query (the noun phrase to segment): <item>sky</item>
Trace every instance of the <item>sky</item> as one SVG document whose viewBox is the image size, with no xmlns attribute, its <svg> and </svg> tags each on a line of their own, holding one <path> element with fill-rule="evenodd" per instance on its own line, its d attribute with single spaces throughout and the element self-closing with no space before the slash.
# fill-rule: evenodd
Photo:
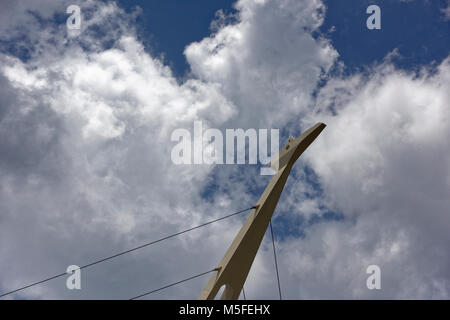
<svg viewBox="0 0 450 320">
<path fill-rule="evenodd" d="M 65 271 L 69 265 L 81 265 L 254 205 L 271 177 L 259 174 L 260 165 L 177 165 L 171 160 L 172 134 L 178 128 L 193 130 L 194 121 L 202 121 L 207 128 L 280 129 L 280 145 L 320 121 L 328 126 L 295 164 L 273 216 L 282 293 L 288 299 L 450 299 L 450 199 L 450 57 L 450 7 L 448 1 L 408 0 L 371 1 L 281 0 L 199 1 L 82 1 L 0 1 L 0 294 Z M 3 299 L 126 299 L 216 267 L 244 220 L 244 214 L 82 270 L 81 290 L 67 290 L 65 276 L 13 294 Z M 270 234 L 266 234 L 244 287 L 249 299 L 277 299 L 278 293 Z M 148 299 L 196 299 L 209 278 L 205 276 L 150 295 Z M 82 8 L 81 30 L 67 30 L 67 6 L 75 4 Z M 377 4 L 381 11 L 381 30 L 366 28 L 368 5 Z M 366 283 L 369 265 L 381 267 L 381 290 L 368 290 Z"/>
</svg>

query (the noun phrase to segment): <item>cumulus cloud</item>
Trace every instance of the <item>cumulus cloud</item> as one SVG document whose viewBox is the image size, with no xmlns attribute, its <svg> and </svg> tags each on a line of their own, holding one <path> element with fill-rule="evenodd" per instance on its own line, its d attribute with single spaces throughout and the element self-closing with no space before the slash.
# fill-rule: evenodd
<svg viewBox="0 0 450 320">
<path fill-rule="evenodd" d="M 194 75 L 209 82 L 219 83 L 226 97 L 238 107 L 239 119 L 232 123 L 251 127 L 265 127 L 278 126 L 285 123 L 295 115 L 306 112 L 311 103 L 311 95 L 320 77 L 330 69 L 338 55 L 325 38 L 314 38 L 312 34 L 323 22 L 325 7 L 320 1 L 238 1 L 235 6 L 239 13 L 239 22 L 225 25 L 212 35 L 200 42 L 189 45 L 185 50 L 186 57 Z"/>
<path fill-rule="evenodd" d="M 45 24 L 29 12 L 42 10 L 19 2 L 9 13 L 30 22 L 30 30 L 16 29 L 13 22 L 8 22 L 9 38 L 30 34 L 30 41 L 21 40 L 28 53 L 25 59 L 7 45 L 2 46 L 0 81 L 0 218 L 1 292 L 65 270 L 70 263 L 79 265 L 253 204 L 270 178 L 259 176 L 257 168 L 238 166 L 175 165 L 170 161 L 171 147 L 170 134 L 176 127 L 192 130 L 193 120 L 202 120 L 206 126 L 218 128 L 279 127 L 294 135 L 319 120 L 329 125 L 294 168 L 281 199 L 277 216 L 291 222 L 290 234 L 279 238 L 281 277 L 286 298 L 434 298 L 449 297 L 448 216 L 445 212 L 450 182 L 448 141 L 450 130 L 448 116 L 450 66 L 447 59 L 435 70 L 425 68 L 419 75 L 396 70 L 388 61 L 370 70 L 373 75 L 357 74 L 347 77 L 329 75 L 339 53 L 316 31 L 324 20 L 325 8 L 321 1 L 265 1 L 243 0 L 236 2 L 237 14 L 231 20 L 219 15 L 212 35 L 185 48 L 192 75 L 180 84 L 166 65 L 146 52 L 133 31 L 134 14 L 127 14 L 115 4 L 90 1 L 83 3 L 84 25 L 78 37 L 69 37 L 64 25 L 51 23 L 51 17 L 62 8 L 43 5 Z M 63 279 L 24 291 L 11 298 L 126 298 L 215 267 L 243 220 L 234 219 L 82 272 L 82 291 L 67 291 Z M 276 295 L 271 246 L 264 241 L 245 287 L 250 298 L 272 298 Z M 158 293 L 149 298 L 195 298 L 208 279 L 202 279 Z M 374 292 L 365 287 L 367 265 L 380 264 L 383 290 Z M 325 87 L 317 88 L 320 80 L 326 80 Z"/>
<path fill-rule="evenodd" d="M 217 126 L 233 114 L 235 107 L 226 100 L 215 85 L 193 79 L 179 85 L 169 69 L 158 60 L 149 56 L 133 35 L 133 31 L 117 30 L 114 44 L 101 50 L 104 39 L 97 41 L 93 34 L 103 31 L 86 29 L 76 38 L 68 39 L 64 29 L 57 25 L 45 29 L 38 43 L 44 49 L 53 47 L 46 42 L 47 33 L 53 33 L 56 50 L 36 50 L 26 62 L 9 55 L 2 55 L 2 87 L 1 130 L 2 232 L 2 269 L 7 270 L 1 280 L 2 291 L 19 286 L 57 270 L 65 270 L 67 263 L 82 265 L 92 259 L 165 234 L 223 212 L 210 208 L 207 216 L 202 215 L 206 207 L 201 203 L 200 191 L 210 167 L 174 166 L 170 159 L 171 142 L 170 133 L 177 127 L 190 127 L 193 121 L 200 118 L 207 123 Z M 107 29 L 111 26 L 108 21 L 128 26 L 130 22 L 126 14 L 113 4 L 102 5 L 89 1 L 83 11 L 100 9 L 101 16 L 91 15 L 97 24 Z M 34 288 L 23 294 L 28 297 L 58 297 L 65 294 L 64 287 L 55 285 L 46 289 Z M 161 273 L 164 268 L 157 265 L 167 253 L 167 249 L 150 259 Z M 108 288 L 99 286 L 102 295 L 95 296 L 96 290 L 86 291 L 87 297 L 107 297 Z M 108 295 L 114 298 L 126 298 L 123 291 L 116 290 Z M 131 272 L 127 271 L 121 281 L 125 284 Z M 181 256 L 188 251 L 187 247 L 177 249 Z M 129 287 L 130 297 L 140 291 Z M 87 17 L 85 24 L 95 26 Z M 105 273 L 105 278 L 116 278 Z"/>
<path fill-rule="evenodd" d="M 325 222 L 307 229 L 304 241 L 290 240 L 283 245 L 285 268 L 289 279 L 298 277 L 298 292 L 301 297 L 354 298 L 447 298 L 450 291 L 449 257 L 447 251 L 450 240 L 448 233 L 450 218 L 448 214 L 450 185 L 450 151 L 448 143 L 450 132 L 448 103 L 450 98 L 449 94 L 450 60 L 446 59 L 436 70 L 424 70 L 419 74 L 398 71 L 389 64 L 377 67 L 369 77 L 356 76 L 338 80 L 338 91 L 334 81 L 324 88 L 318 98 L 321 108 L 318 112 L 328 125 L 326 129 L 305 157 L 319 178 L 328 207 L 343 214 L 345 218 L 341 221 Z M 384 278 L 381 292 L 372 292 L 365 288 L 365 268 L 372 263 L 380 266 Z M 346 98 L 338 97 L 345 92 Z"/>
</svg>

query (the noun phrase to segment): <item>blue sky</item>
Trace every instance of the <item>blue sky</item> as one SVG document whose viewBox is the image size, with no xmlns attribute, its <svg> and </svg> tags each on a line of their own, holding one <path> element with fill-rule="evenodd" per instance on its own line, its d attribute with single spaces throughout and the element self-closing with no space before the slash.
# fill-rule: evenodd
<svg viewBox="0 0 450 320">
<path fill-rule="evenodd" d="M 324 23 L 316 34 L 330 39 L 333 46 L 339 53 L 339 60 L 346 65 L 345 74 L 363 71 L 371 65 L 381 63 L 387 54 L 397 49 L 399 55 L 391 60 L 398 68 L 416 71 L 424 65 L 439 65 L 447 56 L 450 49 L 449 33 L 450 21 L 443 19 L 444 15 L 441 10 L 446 2 L 414 1 L 407 2 L 391 1 L 347 0 L 344 5 L 339 1 L 325 1 L 327 8 Z M 165 61 L 181 81 L 190 70 L 184 54 L 184 48 L 193 42 L 200 41 L 211 33 L 210 27 L 217 11 L 221 10 L 227 14 L 235 14 L 234 1 L 203 1 L 183 2 L 170 0 L 164 1 L 119 1 L 120 5 L 131 11 L 137 4 L 143 11 L 138 20 L 138 31 L 148 51 L 156 55 L 163 55 Z M 341 219 L 341 213 L 330 211 L 321 217 L 316 216 L 309 222 L 301 218 L 293 218 L 288 215 L 275 216 L 276 232 L 282 237 L 292 235 L 303 236 L 303 231 L 310 224 L 322 219 Z M 370 30 L 366 28 L 366 21 L 369 16 L 365 9 L 373 3 L 381 7 L 382 30 Z M 223 192 L 213 181 L 203 191 L 206 200 L 216 192 Z M 261 186 L 251 192 L 255 197 L 259 196 L 266 186 Z M 282 141 L 286 140 L 290 133 L 283 131 Z M 316 184 L 316 191 L 321 193 L 320 185 Z"/>
<path fill-rule="evenodd" d="M 177 165 L 171 160 L 172 134 L 178 128 L 192 130 L 194 121 L 201 121 L 213 128 L 280 128 L 280 146 L 291 135 L 296 136 L 320 120 L 328 126 L 295 164 L 276 210 L 274 222 L 283 295 L 291 299 L 415 299 L 450 298 L 450 218 L 448 214 L 450 186 L 450 29 L 450 9 L 448 0 L 332 1 L 284 0 L 196 1 L 80 1 L 83 18 L 81 31 L 72 33 L 67 30 L 65 9 L 73 1 L 21 0 L 0 3 L 0 219 L 0 293 L 64 270 L 70 263 L 79 265 L 253 205 L 271 178 L 259 175 L 258 165 Z M 67 291 L 63 279 L 27 290 L 11 298 L 47 299 L 52 298 L 74 299 L 127 298 L 215 266 L 243 222 L 244 215 L 120 258 L 83 273 L 83 290 Z M 273 299 L 277 295 L 270 238 L 265 237 L 246 284 L 248 298 Z M 156 299 L 195 298 L 207 280 L 202 278 L 151 296 Z M 367 265 L 378 264 L 382 271 L 382 291 L 366 289 Z M 381 30 L 366 29 L 366 8 L 373 3 L 381 7 Z M 222 20 L 216 11 L 222 10 L 228 19 Z"/>
<path fill-rule="evenodd" d="M 193 42 L 199 41 L 210 34 L 210 25 L 214 18 L 217 11 L 222 9 L 225 14 L 235 13 L 233 6 L 234 1 L 221 0 L 217 1 L 200 0 L 196 1 L 177 1 L 173 0 L 165 1 L 131 1 L 125 0 L 118 3 L 127 10 L 132 10 L 136 5 L 143 9 L 143 13 L 138 20 L 138 29 L 140 34 L 147 45 L 149 50 L 158 55 L 163 54 L 166 58 L 167 62 L 177 76 L 183 76 L 189 69 L 183 54 L 184 47 Z"/>
<path fill-rule="evenodd" d="M 345 75 L 361 72 L 373 65 L 381 63 L 391 51 L 397 50 L 398 55 L 393 57 L 392 61 L 397 68 L 415 71 L 426 65 L 437 66 L 447 57 L 450 50 L 449 32 L 450 20 L 445 20 L 441 9 L 446 8 L 446 1 L 433 2 L 427 1 L 364 1 L 358 0 L 338 1 L 323 1 L 327 7 L 324 22 L 315 35 L 328 38 L 339 54 L 339 60 L 345 64 Z M 164 60 L 180 80 L 191 70 L 184 55 L 184 48 L 188 45 L 210 35 L 211 23 L 217 10 L 223 10 L 226 14 L 237 13 L 233 6 L 235 1 L 206 1 L 182 2 L 170 0 L 165 2 L 155 1 L 144 1 L 140 4 L 133 1 L 119 1 L 127 9 L 137 4 L 144 10 L 139 20 L 139 33 L 144 40 L 149 51 L 157 55 L 164 54 Z M 325 220 L 343 220 L 343 214 L 324 207 L 322 215 L 316 215 L 308 220 L 301 216 L 293 216 L 284 211 L 275 215 L 275 233 L 282 239 L 287 236 L 304 237 L 304 230 L 313 224 Z M 366 21 L 369 16 L 365 9 L 372 4 L 380 5 L 382 26 L 381 30 L 370 30 L 366 28 Z M 313 186 L 315 195 L 305 194 L 306 198 L 320 197 L 323 191 L 318 183 L 313 171 L 306 166 L 304 179 Z M 226 192 L 218 187 L 214 174 L 202 192 L 205 200 L 209 200 L 218 192 Z M 264 189 L 264 184 L 256 188 L 249 186 L 252 195 L 257 199 Z M 283 130 L 282 139 L 286 139 L 289 134 Z M 293 174 L 292 179 L 300 179 L 299 175 Z M 284 201 L 284 195 L 279 201 Z M 249 169 L 243 168 L 241 172 Z M 178 23 L 173 23 L 174 18 Z M 218 167 L 215 171 L 222 169 Z"/>
<path fill-rule="evenodd" d="M 444 14 L 439 10 L 446 7 L 446 0 L 432 1 L 399 1 L 391 0 L 387 1 L 351 0 L 346 1 L 345 5 L 338 1 L 329 0 L 324 2 L 327 7 L 326 17 L 319 31 L 330 39 L 340 55 L 340 59 L 344 62 L 350 72 L 360 70 L 369 65 L 381 62 L 386 55 L 396 48 L 402 57 L 394 60 L 396 66 L 406 69 L 415 69 L 419 66 L 434 62 L 438 64 L 447 57 L 450 47 L 448 37 L 450 22 L 443 19 Z M 222 10 L 228 15 L 236 12 L 233 6 L 235 1 L 211 1 L 203 0 L 187 2 L 183 2 L 172 0 L 162 1 L 136 1 L 120 0 L 119 4 L 129 11 L 137 5 L 142 8 L 143 13 L 138 20 L 138 27 L 139 33 L 147 45 L 148 50 L 157 54 L 163 54 L 176 75 L 181 77 L 190 70 L 183 53 L 185 46 L 195 41 L 199 41 L 210 34 L 210 26 L 217 10 Z M 379 5 L 382 12 L 382 30 L 370 30 L 365 27 L 367 18 L 366 9 L 371 4 Z M 335 31 L 330 32 L 333 26 Z"/>
<path fill-rule="evenodd" d="M 344 5 L 337 1 L 325 1 L 328 7 L 327 16 L 321 30 L 326 33 L 331 27 L 336 26 L 336 31 L 331 33 L 331 37 L 334 47 L 338 49 L 342 59 L 350 71 L 359 70 L 375 62 L 379 62 L 392 50 L 397 49 L 402 58 L 393 60 L 397 67 L 408 69 L 414 69 L 421 65 L 428 64 L 433 61 L 438 64 L 448 55 L 450 45 L 448 40 L 449 22 L 443 19 L 443 13 L 439 10 L 445 7 L 445 1 L 365 1 L 349 0 Z M 381 8 L 382 30 L 370 30 L 364 27 L 367 15 L 365 9 L 371 4 L 376 4 Z"/>
</svg>

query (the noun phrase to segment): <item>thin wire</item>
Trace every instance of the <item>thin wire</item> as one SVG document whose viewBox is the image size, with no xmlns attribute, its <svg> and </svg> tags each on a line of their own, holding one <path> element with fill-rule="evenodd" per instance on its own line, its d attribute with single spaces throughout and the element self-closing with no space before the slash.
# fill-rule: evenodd
<svg viewBox="0 0 450 320">
<path fill-rule="evenodd" d="M 134 300 L 153 293 L 170 287 L 187 281 L 197 278 L 212 272 L 217 271 L 217 268 L 210 270 L 199 274 L 179 281 L 165 286 L 148 292 L 142 294 L 137 296 L 130 299 L 128 300 Z"/>
<path fill-rule="evenodd" d="M 182 234 L 205 226 L 224 219 L 234 216 L 255 208 L 255 206 L 245 209 L 239 211 L 222 217 L 202 224 L 182 231 L 176 233 L 142 245 L 133 248 L 101 259 L 85 265 L 81 266 L 80 269 L 83 269 L 100 263 L 117 257 L 136 250 L 149 246 L 168 239 Z M 3 294 L 0 294 L 0 298 L 11 294 L 28 288 L 51 280 L 61 277 L 68 274 L 64 272 L 39 281 L 8 292 Z"/>
<path fill-rule="evenodd" d="M 282 300 L 282 296 L 281 292 L 280 281 L 279 276 L 277 259 L 276 255 L 275 244 L 274 235 L 272 225 L 271 219 L 270 221 L 270 227 L 272 239 L 273 249 L 275 264 L 277 278 L 279 294 L 280 300 Z"/>
<path fill-rule="evenodd" d="M 67 273 L 62 273 L 45 279 L 31 284 L 25 286 L 14 290 L 0 295 L 0 298 L 11 294 L 28 288 L 45 282 L 58 278 L 64 275 L 67 275 Z"/>
<path fill-rule="evenodd" d="M 248 300 L 246 298 L 244 286 L 243 287 L 243 296 L 244 300 Z"/>
</svg>

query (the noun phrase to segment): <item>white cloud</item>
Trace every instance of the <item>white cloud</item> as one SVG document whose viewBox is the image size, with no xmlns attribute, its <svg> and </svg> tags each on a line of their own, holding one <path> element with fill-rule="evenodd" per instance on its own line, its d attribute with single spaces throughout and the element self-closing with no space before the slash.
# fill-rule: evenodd
<svg viewBox="0 0 450 320">
<path fill-rule="evenodd" d="M 190 127 L 195 119 L 201 119 L 211 125 L 217 126 L 234 114 L 234 106 L 226 100 L 215 85 L 192 79 L 179 86 L 168 68 L 148 55 L 130 32 L 119 30 L 115 45 L 111 48 L 99 50 L 89 29 L 85 29 L 78 38 L 67 41 L 65 31 L 56 26 L 46 31 L 37 43 L 45 49 L 52 46 L 45 42 L 46 32 L 54 31 L 54 41 L 58 47 L 53 50 L 36 51 L 27 62 L 5 55 L 1 56 L 3 90 L 6 97 L 1 107 L 1 193 L 2 220 L 1 243 L 10 245 L 2 247 L 2 269 L 14 268 L 2 276 L 1 287 L 10 289 L 57 270 L 66 270 L 65 262 L 82 265 L 104 255 L 169 233 L 224 212 L 220 207 L 209 209 L 207 216 L 202 215 L 207 207 L 201 202 L 200 190 L 211 167 L 175 166 L 170 161 L 170 132 L 177 127 Z M 24 293 L 26 297 L 70 297 L 70 293 L 54 284 L 45 290 L 36 287 Z M 94 15 L 93 19 L 108 29 L 111 17 L 123 19 L 114 23 L 128 24 L 127 16 L 118 8 L 113 5 L 101 19 Z M 168 252 L 164 251 L 154 257 L 141 260 L 146 267 L 157 265 Z M 110 293 L 110 297 L 125 298 L 139 293 L 139 288 L 128 287 L 129 291 Z M 98 290 L 84 292 L 89 297 L 106 296 L 111 289 L 100 285 Z M 174 272 L 155 278 L 144 291 Z M 182 256 L 187 254 L 188 248 L 171 248 Z M 122 283 L 126 284 L 131 271 L 123 274 Z M 99 278 L 116 277 L 99 272 Z M 89 45 L 82 51 L 79 43 Z M 31 263 L 38 266 L 34 269 L 29 268 Z M 159 272 L 166 270 L 158 266 Z"/>
<path fill-rule="evenodd" d="M 240 19 L 238 23 L 223 26 L 219 31 L 197 43 L 190 44 L 185 50 L 185 54 L 195 76 L 210 82 L 219 83 L 225 95 L 238 107 L 239 119 L 234 119 L 233 124 L 254 127 L 263 127 L 278 126 L 285 123 L 294 116 L 306 112 L 311 102 L 311 95 L 322 72 L 329 70 L 338 54 L 325 39 L 314 39 L 310 32 L 318 28 L 323 21 L 324 5 L 319 1 L 240 1 L 236 4 Z"/>
<path fill-rule="evenodd" d="M 450 291 L 449 257 L 447 251 L 450 240 L 448 231 L 450 224 L 448 195 L 450 191 L 450 128 L 448 103 L 450 99 L 449 92 L 450 60 L 446 59 L 434 74 L 425 69 L 420 76 L 398 71 L 389 66 L 380 66 L 368 80 L 358 76 L 339 80 L 340 90 L 323 89 L 324 96 L 320 96 L 319 101 L 342 101 L 334 105 L 335 116 L 328 110 L 319 111 L 328 127 L 305 156 L 321 180 L 329 207 L 345 215 L 345 221 L 319 224 L 306 231 L 307 235 L 304 241 L 292 241 L 283 246 L 285 269 L 289 274 L 288 279 L 297 278 L 298 287 L 302 297 L 359 298 L 447 298 Z M 365 268 L 371 264 L 378 264 L 381 268 L 383 283 L 381 292 L 373 292 L 365 289 Z M 350 92 L 346 99 L 333 99 L 341 92 Z M 337 83 L 333 81 L 330 86 L 334 89 Z"/>
</svg>

